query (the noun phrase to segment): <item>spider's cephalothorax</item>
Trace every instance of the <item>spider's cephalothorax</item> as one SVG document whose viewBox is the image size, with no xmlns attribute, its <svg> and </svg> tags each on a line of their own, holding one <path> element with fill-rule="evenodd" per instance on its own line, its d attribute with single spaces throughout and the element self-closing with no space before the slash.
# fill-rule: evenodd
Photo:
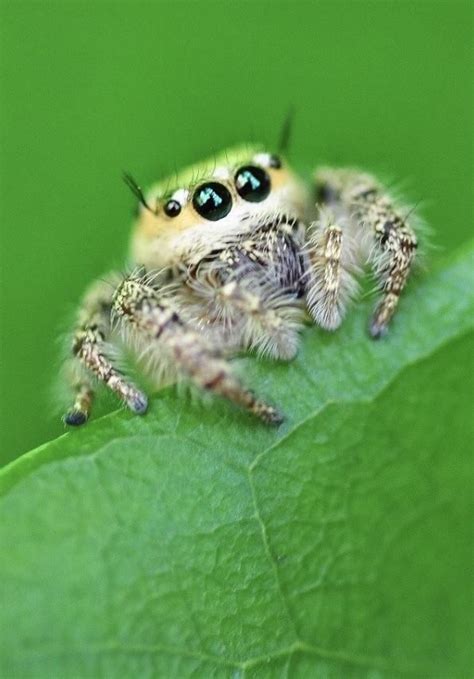
<svg viewBox="0 0 474 679">
<path fill-rule="evenodd" d="M 315 172 L 313 189 L 308 190 L 281 158 L 254 147 L 242 147 L 178 176 L 173 191 L 164 190 L 165 182 L 144 193 L 128 175 L 125 179 L 139 199 L 139 211 L 131 241 L 131 257 L 135 268 L 127 278 L 112 273 L 106 281 L 95 282 L 83 299 L 73 336 L 71 357 L 66 361 L 67 378 L 74 391 L 74 405 L 64 418 L 67 424 L 77 425 L 85 422 L 89 415 L 97 380 L 115 392 L 132 411 L 141 414 L 147 409 L 146 395 L 116 367 L 115 347 L 125 344 L 138 353 L 155 381 L 184 378 L 206 390 L 225 397 L 270 423 L 280 423 L 280 413 L 245 387 L 233 372 L 227 357 L 239 349 L 253 349 L 279 359 L 292 359 L 297 349 L 299 330 L 306 314 L 324 329 L 334 330 L 341 324 L 348 303 L 357 291 L 356 278 L 362 266 L 369 263 L 376 277 L 381 294 L 369 326 L 374 339 L 384 334 L 395 311 L 415 255 L 418 240 L 399 208 L 373 176 L 355 170 L 320 168 Z"/>
</svg>

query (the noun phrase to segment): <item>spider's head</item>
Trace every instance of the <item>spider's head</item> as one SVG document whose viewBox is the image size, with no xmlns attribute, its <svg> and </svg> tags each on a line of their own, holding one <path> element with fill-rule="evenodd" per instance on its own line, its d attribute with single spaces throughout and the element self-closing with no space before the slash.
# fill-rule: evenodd
<svg viewBox="0 0 474 679">
<path fill-rule="evenodd" d="M 307 196 L 302 185 L 282 158 L 264 151 L 260 148 L 247 146 L 229 150 L 211 161 L 189 168 L 178 175 L 173 181 L 173 189 L 169 190 L 170 182 L 165 181 L 151 188 L 142 198 L 139 215 L 132 238 L 132 256 L 135 262 L 152 269 L 179 263 L 194 264 L 214 250 L 225 248 L 243 236 L 276 221 L 284 222 L 301 219 L 304 215 Z"/>
</svg>

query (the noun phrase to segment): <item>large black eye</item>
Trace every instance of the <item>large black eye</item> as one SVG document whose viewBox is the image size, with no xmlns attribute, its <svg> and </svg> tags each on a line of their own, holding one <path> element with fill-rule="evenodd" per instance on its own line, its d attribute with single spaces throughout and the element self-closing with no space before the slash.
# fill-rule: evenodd
<svg viewBox="0 0 474 679">
<path fill-rule="evenodd" d="M 235 176 L 236 187 L 239 195 L 247 201 L 252 202 L 259 202 L 264 200 L 270 193 L 270 180 L 269 176 L 265 170 L 259 167 L 249 165 L 241 168 L 237 172 Z"/>
<path fill-rule="evenodd" d="M 201 185 L 195 190 L 193 197 L 193 204 L 194 208 L 200 215 L 209 220 L 214 221 L 220 220 L 228 214 L 232 207 L 232 198 L 230 193 L 224 185 L 216 182 L 209 182 Z"/>
</svg>

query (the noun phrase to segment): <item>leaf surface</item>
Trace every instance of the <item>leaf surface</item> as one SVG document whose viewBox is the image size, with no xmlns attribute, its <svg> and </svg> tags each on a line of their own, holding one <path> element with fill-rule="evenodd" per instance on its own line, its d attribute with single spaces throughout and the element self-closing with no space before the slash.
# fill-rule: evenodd
<svg viewBox="0 0 474 679">
<path fill-rule="evenodd" d="M 441 269 L 411 284 L 388 339 L 374 343 L 365 336 L 369 307 L 363 303 L 333 336 L 313 328 L 305 329 L 299 358 L 289 364 L 272 364 L 247 358 L 239 362 L 246 381 L 281 407 L 288 416 L 280 430 L 269 430 L 225 403 L 199 404 L 178 396 L 172 387 L 155 396 L 149 415 L 140 419 L 120 410 L 49 443 L 18 459 L 0 474 L 1 676 L 8 677 L 309 677 L 463 677 L 470 673 L 472 628 L 470 566 L 472 550 L 472 380 L 472 250 L 470 246 Z"/>
</svg>

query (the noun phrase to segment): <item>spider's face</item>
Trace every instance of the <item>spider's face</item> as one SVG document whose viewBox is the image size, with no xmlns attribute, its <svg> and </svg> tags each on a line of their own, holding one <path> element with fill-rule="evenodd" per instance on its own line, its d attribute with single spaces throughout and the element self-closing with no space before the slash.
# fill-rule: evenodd
<svg viewBox="0 0 474 679">
<path fill-rule="evenodd" d="M 151 189 L 147 195 L 147 202 L 151 209 L 142 207 L 132 239 L 132 255 L 135 262 L 152 269 L 182 262 L 188 264 L 197 263 L 211 251 L 224 247 L 240 236 L 250 234 L 258 228 L 276 221 L 300 219 L 305 215 L 306 195 L 303 186 L 280 157 L 255 149 L 239 149 L 229 151 L 205 167 L 195 167 L 182 173 L 176 180 L 176 190 L 163 192 L 164 183 Z"/>
</svg>

